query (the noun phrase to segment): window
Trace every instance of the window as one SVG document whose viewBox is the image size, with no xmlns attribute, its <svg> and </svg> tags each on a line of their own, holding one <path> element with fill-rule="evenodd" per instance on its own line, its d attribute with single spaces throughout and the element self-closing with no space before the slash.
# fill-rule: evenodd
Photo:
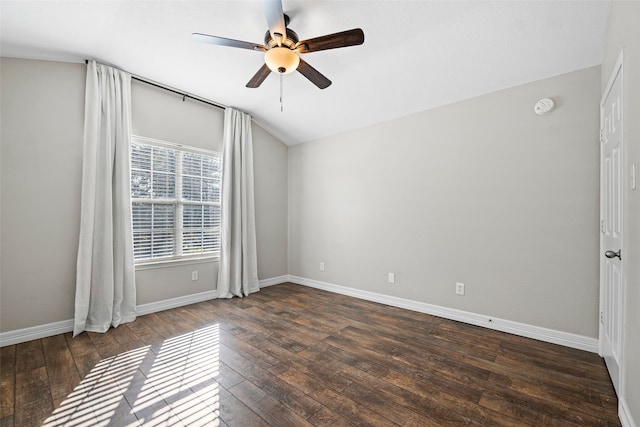
<svg viewBox="0 0 640 427">
<path fill-rule="evenodd" d="M 220 246 L 220 204 L 221 158 L 219 154 L 212 152 L 134 136 L 131 146 L 131 187 L 134 251 L 135 261 L 163 260 L 218 255 Z"/>
</svg>

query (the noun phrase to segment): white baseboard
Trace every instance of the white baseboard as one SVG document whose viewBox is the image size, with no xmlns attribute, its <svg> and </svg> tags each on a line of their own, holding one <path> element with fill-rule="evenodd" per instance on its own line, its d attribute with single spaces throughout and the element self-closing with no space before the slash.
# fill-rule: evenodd
<svg viewBox="0 0 640 427">
<path fill-rule="evenodd" d="M 74 319 L 70 319 L 6 332 L 0 332 L 0 347 L 11 345 L 73 331 Z M 217 290 L 213 290 L 169 299 L 140 305 L 137 306 L 137 311 L 136 315 L 140 316 L 156 312 L 209 300 L 218 298 Z M 259 283 L 260 288 L 282 283 L 289 281 L 289 275 L 260 280 Z"/>
<path fill-rule="evenodd" d="M 635 427 L 637 426 L 634 421 L 632 417 L 625 398 L 620 398 L 618 408 L 618 413 L 621 423 L 622 427 Z"/>
<path fill-rule="evenodd" d="M 260 280 L 260 288 L 286 282 L 290 282 L 388 305 L 411 310 L 501 331 L 556 344 L 597 353 L 599 348 L 597 339 L 549 329 L 449 308 L 347 287 L 290 275 L 282 276 Z M 0 347 L 19 343 L 63 333 L 73 331 L 73 319 L 0 333 Z M 208 300 L 217 298 L 217 291 L 214 290 L 141 305 L 136 308 L 139 316 Z"/>
<path fill-rule="evenodd" d="M 74 321 L 72 319 L 65 320 L 26 328 L 0 333 L 0 347 L 11 345 L 33 340 L 73 331 Z"/>
<path fill-rule="evenodd" d="M 73 327 L 74 323 L 73 319 L 61 321 L 0 333 L 0 347 L 11 345 L 73 331 Z M 139 316 L 182 306 L 217 298 L 217 291 L 207 291 L 156 302 L 138 305 L 136 315 Z"/>
<path fill-rule="evenodd" d="M 288 281 L 290 276 L 288 275 L 282 275 L 284 276 L 280 276 L 267 279 L 260 280 L 259 283 L 260 288 L 262 288 L 287 282 Z"/>
<path fill-rule="evenodd" d="M 137 316 L 140 316 L 152 313 L 170 309 L 205 301 L 218 298 L 218 294 L 216 290 L 209 291 L 173 298 L 166 300 L 140 305 L 136 306 Z"/>
<path fill-rule="evenodd" d="M 492 329 L 538 340 L 596 353 L 598 352 L 598 339 L 569 333 L 497 318 L 431 304 L 381 294 L 290 275 L 287 281 L 298 284 L 337 293 L 375 302 L 419 312 Z"/>
</svg>

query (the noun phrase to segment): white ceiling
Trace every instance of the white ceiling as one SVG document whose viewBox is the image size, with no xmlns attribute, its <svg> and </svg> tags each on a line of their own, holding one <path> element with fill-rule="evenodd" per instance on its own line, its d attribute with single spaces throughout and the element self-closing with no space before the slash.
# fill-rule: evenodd
<svg viewBox="0 0 640 427">
<path fill-rule="evenodd" d="M 267 26 L 260 1 L 48 0 L 44 1 L 0 0 L 1 56 L 70 61 L 96 60 L 205 98 L 249 112 L 260 125 L 289 145 L 305 142 L 524 83 L 600 64 L 603 56 L 610 1 L 559 1 L 549 0 L 527 1 L 371 1 L 283 0 L 283 10 L 291 16 L 290 27 L 305 39 L 358 27 L 365 31 L 365 44 L 358 46 L 306 54 L 304 59 L 334 82 L 328 89 L 320 90 L 298 73 L 284 76 L 284 113 L 279 110 L 279 77 L 272 73 L 259 89 L 249 89 L 244 86 L 263 63 L 263 53 L 193 42 L 191 32 L 200 32 L 262 44 Z"/>
</svg>

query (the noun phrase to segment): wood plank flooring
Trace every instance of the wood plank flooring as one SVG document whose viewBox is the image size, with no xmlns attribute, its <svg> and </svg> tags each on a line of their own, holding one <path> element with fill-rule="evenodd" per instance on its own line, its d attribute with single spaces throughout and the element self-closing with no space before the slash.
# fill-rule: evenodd
<svg viewBox="0 0 640 427">
<path fill-rule="evenodd" d="M 65 334 L 6 347 L 0 350 L 0 427 L 57 426 L 333 426 L 352 425 L 375 426 L 618 426 L 617 400 L 603 362 L 598 355 L 292 284 L 270 286 L 244 299 L 214 300 L 139 317 L 136 321 L 110 330 L 107 334 L 85 333 L 75 338 Z"/>
</svg>

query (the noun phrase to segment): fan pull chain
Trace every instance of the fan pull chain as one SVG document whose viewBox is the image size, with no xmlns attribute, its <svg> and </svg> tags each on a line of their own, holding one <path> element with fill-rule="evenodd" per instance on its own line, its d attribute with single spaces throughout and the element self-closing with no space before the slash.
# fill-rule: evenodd
<svg viewBox="0 0 640 427">
<path fill-rule="evenodd" d="M 283 74 L 281 74 L 279 75 L 280 79 L 280 100 L 281 112 L 283 112 Z"/>
</svg>

